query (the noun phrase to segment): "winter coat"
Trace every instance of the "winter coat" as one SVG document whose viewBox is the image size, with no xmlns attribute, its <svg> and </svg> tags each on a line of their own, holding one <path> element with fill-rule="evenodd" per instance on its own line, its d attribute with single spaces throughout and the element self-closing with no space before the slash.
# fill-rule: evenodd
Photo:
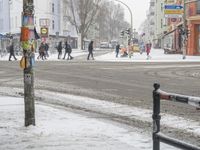
<svg viewBox="0 0 200 150">
<path fill-rule="evenodd" d="M 14 54 L 14 45 L 12 43 L 9 47 L 9 50 L 11 54 Z"/>
<path fill-rule="evenodd" d="M 88 47 L 88 51 L 91 52 L 93 51 L 93 42 L 90 42 L 90 43 Z"/>
<path fill-rule="evenodd" d="M 62 44 L 61 41 L 57 47 L 58 52 L 62 52 Z"/>
<path fill-rule="evenodd" d="M 65 52 L 70 53 L 72 52 L 71 46 L 67 43 L 65 43 Z"/>
<path fill-rule="evenodd" d="M 119 52 L 120 48 L 120 45 L 118 43 L 116 46 L 116 52 Z"/>
<path fill-rule="evenodd" d="M 151 43 L 147 43 L 149 44 L 146 44 L 146 50 L 147 56 L 150 52 L 151 48 Z"/>
</svg>

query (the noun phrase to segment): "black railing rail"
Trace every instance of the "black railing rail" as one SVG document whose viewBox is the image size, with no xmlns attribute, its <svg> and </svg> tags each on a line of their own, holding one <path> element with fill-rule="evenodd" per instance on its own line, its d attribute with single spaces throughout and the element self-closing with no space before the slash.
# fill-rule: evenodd
<svg viewBox="0 0 200 150">
<path fill-rule="evenodd" d="M 189 96 L 185 95 L 181 95 L 173 93 L 168 93 L 161 90 L 160 89 L 160 85 L 157 83 L 154 84 L 153 97 L 153 116 L 152 114 L 153 122 L 153 150 L 160 150 L 160 142 L 163 142 L 170 145 L 186 150 L 200 150 L 200 147 L 195 146 L 190 144 L 185 143 L 185 142 L 174 139 L 164 135 L 165 134 L 160 133 L 160 118 L 161 120 L 160 111 L 160 101 L 161 99 L 184 103 L 200 108 L 200 98 L 198 97 Z"/>
</svg>

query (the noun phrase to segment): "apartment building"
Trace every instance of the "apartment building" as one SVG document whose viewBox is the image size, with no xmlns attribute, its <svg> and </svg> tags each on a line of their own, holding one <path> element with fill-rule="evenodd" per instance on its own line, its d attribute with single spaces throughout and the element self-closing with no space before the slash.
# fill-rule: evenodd
<svg viewBox="0 0 200 150">
<path fill-rule="evenodd" d="M 167 31 L 167 18 L 165 18 L 164 13 L 164 8 L 165 0 L 156 0 L 155 7 L 155 21 L 156 19 L 155 24 L 155 38 L 156 36 L 155 43 L 155 47 L 158 48 L 163 48 L 164 46 L 163 37 L 164 33 Z"/>
<path fill-rule="evenodd" d="M 35 9 L 34 20 L 37 31 L 40 33 L 40 29 L 43 25 L 44 26 L 48 27 L 49 31 L 49 35 L 54 36 L 58 35 L 59 36 L 65 36 L 67 35 L 65 31 L 68 30 L 69 26 L 65 26 L 64 22 L 67 20 L 63 20 L 64 12 L 63 13 L 64 0 L 34 0 L 34 7 Z M 23 5 L 23 0 L 0 0 L 0 33 L 3 34 L 11 33 L 12 34 L 19 34 L 21 30 L 21 20 Z"/>
</svg>

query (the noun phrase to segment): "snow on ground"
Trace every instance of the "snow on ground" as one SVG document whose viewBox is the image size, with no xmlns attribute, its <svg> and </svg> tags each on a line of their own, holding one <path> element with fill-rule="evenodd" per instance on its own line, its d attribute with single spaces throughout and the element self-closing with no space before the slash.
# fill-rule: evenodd
<svg viewBox="0 0 200 150">
<path fill-rule="evenodd" d="M 133 57 L 132 58 L 124 57 L 120 57 L 120 55 L 117 59 L 115 56 L 115 51 L 99 56 L 96 56 L 95 58 L 95 50 L 94 53 L 95 61 L 102 61 L 121 62 L 187 62 L 200 62 L 200 56 L 186 56 L 186 59 L 182 59 L 183 55 L 179 54 L 164 54 L 164 50 L 160 49 L 152 49 L 150 55 L 151 55 L 151 59 L 147 60 L 146 57 L 147 59 L 146 53 L 143 53 L 142 55 L 139 53 L 134 53 Z M 84 50 L 74 49 L 71 54 L 74 58 L 75 57 L 88 54 L 87 50 Z M 57 57 L 57 53 L 54 53 L 49 55 L 51 56 L 46 60 L 49 61 L 60 61 L 63 59 L 58 60 Z M 8 60 L 9 56 L 9 54 L 5 55 L 7 56 L 0 57 L 0 60 Z M 21 57 L 21 56 L 16 56 L 20 61 Z M 38 55 L 38 53 L 37 52 L 36 55 L 36 59 Z M 63 52 L 62 59 L 64 54 Z M 98 49 L 98 51 L 102 51 L 100 50 Z"/>
<path fill-rule="evenodd" d="M 49 57 L 44 61 L 59 61 L 64 59 L 62 59 L 64 56 L 64 51 L 63 51 L 61 59 L 56 59 L 58 58 L 58 54 L 56 53 L 49 53 Z M 85 51 L 77 49 L 73 49 L 72 54 L 70 54 L 74 57 L 75 57 L 87 54 L 88 52 L 84 50 Z M 9 57 L 9 53 L 5 55 L 6 56 L 0 57 L 0 60 L 7 61 L 8 61 Z M 39 54 L 37 53 L 35 53 L 35 57 L 37 61 L 43 61 L 40 59 L 38 60 L 37 58 Z M 20 60 L 22 56 L 16 56 L 17 59 Z M 67 58 L 67 53 L 65 58 L 66 60 Z M 12 60 L 14 60 L 13 56 L 11 59 Z"/>
<path fill-rule="evenodd" d="M 81 108 L 94 111 L 94 112 L 98 112 L 117 115 L 118 116 L 128 117 L 129 118 L 143 121 L 152 122 L 152 110 L 144 109 L 126 105 L 100 100 L 90 98 L 71 95 L 51 92 L 40 90 L 35 92 L 36 95 L 47 99 L 54 103 L 61 104 L 65 104 L 79 108 Z M 170 127 L 180 129 L 182 129 L 195 135 L 200 135 L 200 123 L 192 120 L 186 119 L 172 115 L 161 113 L 162 118 L 161 120 L 161 124 Z"/>
<path fill-rule="evenodd" d="M 79 150 L 77 149 L 85 150 L 100 150 L 104 149 L 115 150 L 129 149 L 134 150 L 147 150 L 152 149 L 152 143 L 151 136 L 147 135 L 140 130 L 101 119 L 93 118 L 86 116 L 69 112 L 62 108 L 55 108 L 52 106 L 46 106 L 42 103 L 36 103 L 36 126 L 25 128 L 24 125 L 24 108 L 23 99 L 19 98 L 4 97 L 0 97 L 0 150 L 9 149 L 21 150 L 26 149 L 41 150 L 59 150 L 68 149 Z M 46 91 L 36 91 L 35 94 L 51 100 L 59 104 L 67 104 L 79 107 L 101 112 L 125 116 L 130 118 L 144 120 L 152 123 L 151 114 L 152 116 L 152 110 L 143 109 L 125 105 L 118 104 L 100 100 L 96 100 L 88 98 L 63 94 L 54 93 Z M 176 54 L 164 54 L 162 50 L 158 50 L 152 49 L 151 56 L 151 60 L 146 60 L 146 54 L 135 53 L 133 58 L 115 58 L 115 53 L 113 52 L 101 56 L 95 57 L 95 61 L 106 61 L 139 62 L 169 62 L 200 61 L 200 56 L 189 56 L 184 60 L 182 59 L 182 55 Z M 163 113 L 161 123 L 169 127 L 180 128 L 189 132 L 194 133 L 194 135 L 200 135 L 200 124 L 192 120 L 188 120 L 181 117 L 172 116 Z M 73 50 L 72 56 L 74 57 L 87 54 L 87 51 Z M 18 92 L 20 90 L 14 88 L 10 91 L 2 86 L 0 92 L 2 94 L 7 92 L 12 93 Z M 173 148 L 161 143 L 161 150 L 173 150 Z M 57 60 L 57 54 L 52 54 L 48 60 L 49 61 Z M 9 55 L 1 57 L 0 60 L 8 60 Z M 17 56 L 18 60 L 20 60 L 22 56 Z"/>
<path fill-rule="evenodd" d="M 92 118 L 90 117 L 70 112 L 61 107 L 57 108 L 50 106 L 46 106 L 42 103 L 36 103 L 36 126 L 24 127 L 24 104 L 22 98 L 6 97 L 0 97 L 0 115 L 0 149 L 5 150 L 9 150 L 13 149 L 18 150 L 62 150 L 66 149 L 71 150 L 127 150 L 148 150 L 152 149 L 152 141 L 150 137 L 138 129 L 103 120 L 103 119 Z M 176 150 L 170 146 L 161 143 L 161 149 L 164 150 Z"/>
<path fill-rule="evenodd" d="M 100 61 L 107 61 L 116 62 L 114 61 L 121 62 L 183 62 L 187 61 L 192 62 L 196 62 L 196 61 L 200 62 L 200 56 L 186 56 L 186 59 L 182 59 L 183 55 L 179 54 L 164 54 L 164 50 L 160 49 L 152 49 L 150 54 L 151 58 L 152 59 L 147 60 L 147 58 L 146 53 L 141 54 L 139 53 L 134 53 L 132 57 L 133 58 L 124 57 L 120 57 L 120 55 L 117 59 L 115 56 L 115 52 L 108 53 L 104 55 L 98 56 L 100 57 L 95 57 L 95 60 Z"/>
</svg>

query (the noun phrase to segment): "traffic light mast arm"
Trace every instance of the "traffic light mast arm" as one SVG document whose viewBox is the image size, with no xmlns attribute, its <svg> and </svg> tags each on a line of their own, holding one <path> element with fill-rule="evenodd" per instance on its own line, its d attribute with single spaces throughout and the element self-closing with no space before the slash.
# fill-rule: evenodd
<svg viewBox="0 0 200 150">
<path fill-rule="evenodd" d="M 123 2 L 119 0 L 114 0 L 122 4 L 127 7 L 130 13 L 131 19 L 131 34 L 133 30 L 133 18 L 132 20 L 133 17 L 132 12 L 129 6 Z M 132 34 L 131 37 L 132 39 Z"/>
</svg>

